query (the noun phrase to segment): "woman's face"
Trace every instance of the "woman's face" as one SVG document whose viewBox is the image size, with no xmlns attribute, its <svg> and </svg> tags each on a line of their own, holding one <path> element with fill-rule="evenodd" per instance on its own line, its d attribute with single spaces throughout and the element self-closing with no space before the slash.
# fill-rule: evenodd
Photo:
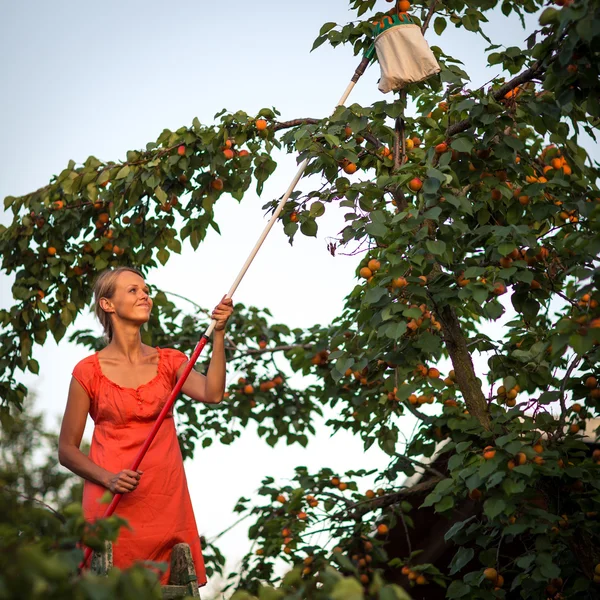
<svg viewBox="0 0 600 600">
<path fill-rule="evenodd" d="M 153 304 L 152 300 L 149 296 L 149 288 L 145 283 L 144 279 L 135 273 L 128 271 L 121 272 L 116 280 L 115 291 L 109 302 L 114 310 L 110 311 L 119 320 L 133 322 L 140 325 L 147 322 L 149 319 Z"/>
</svg>

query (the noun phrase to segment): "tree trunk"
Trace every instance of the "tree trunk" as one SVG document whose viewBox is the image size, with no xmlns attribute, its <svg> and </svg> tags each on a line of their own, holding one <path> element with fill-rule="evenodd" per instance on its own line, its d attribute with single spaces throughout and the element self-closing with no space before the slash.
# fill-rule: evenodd
<svg viewBox="0 0 600 600">
<path fill-rule="evenodd" d="M 469 413 L 477 419 L 485 429 L 490 430 L 489 413 L 487 403 L 482 391 L 480 383 L 477 379 L 470 354 L 455 310 L 450 306 L 446 305 L 441 310 L 439 315 L 443 328 L 444 339 L 453 365 L 457 384 L 464 397 Z"/>
</svg>

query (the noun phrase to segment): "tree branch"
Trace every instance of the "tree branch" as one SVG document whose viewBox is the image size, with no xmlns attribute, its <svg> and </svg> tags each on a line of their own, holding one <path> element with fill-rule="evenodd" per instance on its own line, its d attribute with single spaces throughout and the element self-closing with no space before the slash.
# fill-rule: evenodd
<svg viewBox="0 0 600 600">
<path fill-rule="evenodd" d="M 356 503 L 352 508 L 357 508 L 356 512 L 349 515 L 349 518 L 356 520 L 361 518 L 365 513 L 396 504 L 403 500 L 423 493 L 434 487 L 446 477 L 434 477 L 423 482 L 414 485 L 408 488 L 401 489 L 397 492 L 392 493 L 369 500 Z"/>
<path fill-rule="evenodd" d="M 278 122 L 273 125 L 272 130 L 277 131 L 284 129 L 290 128 L 305 124 L 315 124 L 319 123 L 320 119 L 310 118 L 299 118 L 284 122 Z"/>
<path fill-rule="evenodd" d="M 245 355 L 257 355 L 267 353 L 271 353 L 290 350 L 298 348 L 309 349 L 313 347 L 313 344 L 297 344 L 295 345 L 289 345 L 275 346 L 270 348 L 258 349 L 249 349 L 242 351 L 239 347 L 235 347 L 235 349 Z"/>
<path fill-rule="evenodd" d="M 492 93 L 492 97 L 498 101 L 503 99 L 507 93 L 522 84 L 533 80 L 544 72 L 541 61 L 538 61 L 531 67 L 515 77 L 511 80 L 500 87 L 499 89 Z M 452 137 L 458 133 L 468 130 L 471 126 L 471 119 L 467 118 L 454 124 L 448 128 L 448 137 Z"/>
<path fill-rule="evenodd" d="M 429 6 L 427 16 L 421 28 L 421 33 L 424 35 L 430 23 L 432 17 L 435 11 L 435 10 L 438 0 L 432 0 L 432 1 Z"/>
</svg>

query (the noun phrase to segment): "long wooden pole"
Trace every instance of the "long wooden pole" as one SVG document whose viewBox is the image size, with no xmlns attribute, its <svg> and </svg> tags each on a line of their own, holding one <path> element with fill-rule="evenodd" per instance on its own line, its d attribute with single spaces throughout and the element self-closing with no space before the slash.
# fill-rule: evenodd
<svg viewBox="0 0 600 600">
<path fill-rule="evenodd" d="M 171 392 L 157 419 L 135 458 L 130 470 L 137 471 L 147 451 L 180 392 L 183 385 L 210 337 L 216 324 L 216 320 L 211 320 L 210 324 L 201 337 L 194 350 L 182 375 Z M 298 170 L 283 197 L 229 290 L 226 296 L 228 298 L 232 297 L 282 210 L 302 176 L 310 159 L 305 159 L 300 165 Z M 369 58 L 365 57 L 361 62 L 352 79 L 338 103 L 337 106 L 343 105 L 347 99 L 359 78 L 361 77 L 369 63 Z M 113 514 L 123 494 L 116 493 L 101 518 L 107 518 Z M 79 566 L 80 569 L 84 568 L 92 552 L 91 548 L 87 547 L 84 553 L 84 557 Z"/>
</svg>

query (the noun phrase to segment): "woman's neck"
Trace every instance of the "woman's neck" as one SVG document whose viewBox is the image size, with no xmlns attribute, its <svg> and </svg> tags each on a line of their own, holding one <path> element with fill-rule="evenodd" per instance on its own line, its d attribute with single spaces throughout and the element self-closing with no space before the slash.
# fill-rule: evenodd
<svg viewBox="0 0 600 600">
<path fill-rule="evenodd" d="M 114 329 L 111 341 L 106 348 L 111 355 L 121 357 L 131 363 L 138 363 L 144 353 L 144 345 L 142 344 L 140 330 L 138 327 L 118 327 Z"/>
</svg>

